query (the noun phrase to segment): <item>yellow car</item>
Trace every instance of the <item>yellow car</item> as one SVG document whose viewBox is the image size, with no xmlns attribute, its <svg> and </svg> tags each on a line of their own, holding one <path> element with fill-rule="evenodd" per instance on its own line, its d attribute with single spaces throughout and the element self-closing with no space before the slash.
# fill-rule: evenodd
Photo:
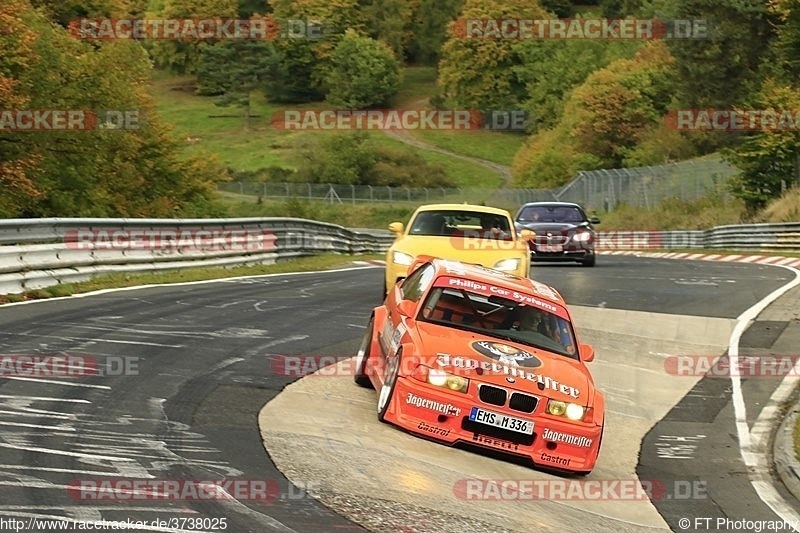
<svg viewBox="0 0 800 533">
<path fill-rule="evenodd" d="M 525 277 L 530 276 L 530 258 L 528 243 L 535 235 L 529 230 L 523 230 L 518 236 L 510 212 L 497 208 L 465 204 L 434 204 L 418 207 L 405 228 L 402 222 L 392 222 L 388 228 L 397 238 L 388 250 L 386 258 L 384 297 L 397 282 L 405 278 L 409 267 L 417 256 L 426 255 L 476 264 Z"/>
</svg>

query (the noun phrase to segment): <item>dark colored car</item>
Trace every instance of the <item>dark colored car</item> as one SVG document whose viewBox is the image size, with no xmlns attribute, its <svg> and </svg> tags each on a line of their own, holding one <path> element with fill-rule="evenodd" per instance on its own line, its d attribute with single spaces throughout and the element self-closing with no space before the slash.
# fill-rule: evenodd
<svg viewBox="0 0 800 533">
<path fill-rule="evenodd" d="M 594 266 L 596 261 L 595 250 L 596 233 L 592 224 L 600 224 L 598 217 L 588 217 L 584 211 L 578 204 L 563 202 L 533 202 L 522 205 L 514 217 L 517 230 L 529 229 L 536 233 L 535 239 L 529 241 L 531 261 L 576 261 L 585 266 Z"/>
</svg>

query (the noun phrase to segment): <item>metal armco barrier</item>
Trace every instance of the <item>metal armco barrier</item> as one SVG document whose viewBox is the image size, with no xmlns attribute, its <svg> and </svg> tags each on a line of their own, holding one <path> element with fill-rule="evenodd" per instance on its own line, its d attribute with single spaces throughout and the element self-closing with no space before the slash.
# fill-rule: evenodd
<svg viewBox="0 0 800 533">
<path fill-rule="evenodd" d="M 178 219 L 13 219 L 0 221 L 0 294 L 12 294 L 59 284 L 85 281 L 98 274 L 126 272 L 144 272 L 195 267 L 270 264 L 282 259 L 334 252 L 343 254 L 381 252 L 387 249 L 395 237 L 385 230 L 348 229 L 337 225 L 296 218 Z M 720 249 L 754 252 L 800 252 L 800 222 L 794 223 L 720 226 L 709 230 L 674 231 L 599 231 L 597 241 L 598 250 L 635 250 Z"/>
<path fill-rule="evenodd" d="M 333 252 L 347 254 L 385 251 L 394 239 L 388 231 L 350 230 L 340 226 L 303 219 L 281 218 L 197 219 L 17 219 L 0 221 L 0 294 L 14 294 L 60 284 L 86 281 L 96 275 L 125 272 L 147 272 L 197 267 L 273 264 L 278 260 Z"/>
</svg>

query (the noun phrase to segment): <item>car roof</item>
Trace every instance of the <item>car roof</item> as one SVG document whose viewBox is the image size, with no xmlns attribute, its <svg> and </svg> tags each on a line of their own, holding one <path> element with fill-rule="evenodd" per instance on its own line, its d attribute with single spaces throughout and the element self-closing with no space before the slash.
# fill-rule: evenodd
<svg viewBox="0 0 800 533">
<path fill-rule="evenodd" d="M 417 212 L 440 210 L 462 210 L 479 212 L 504 216 L 510 216 L 510 212 L 506 210 L 489 206 L 477 205 L 465 203 L 461 204 L 453 203 L 443 203 L 441 204 L 429 204 L 420 206 L 416 211 Z"/>
<path fill-rule="evenodd" d="M 567 304 L 556 289 L 546 284 L 507 272 L 501 272 L 475 264 L 439 258 L 426 257 L 428 258 L 418 258 L 418 262 L 430 262 L 436 270 L 436 277 L 443 275 L 462 278 L 500 287 L 514 291 L 534 295 L 538 298 L 560 305 L 566 308 Z M 454 265 L 458 266 L 458 272 L 454 272 Z"/>
<path fill-rule="evenodd" d="M 530 202 L 526 203 L 521 206 L 522 208 L 532 206 L 555 206 L 576 207 L 583 208 L 579 204 L 570 202 L 545 201 L 538 202 Z"/>
</svg>

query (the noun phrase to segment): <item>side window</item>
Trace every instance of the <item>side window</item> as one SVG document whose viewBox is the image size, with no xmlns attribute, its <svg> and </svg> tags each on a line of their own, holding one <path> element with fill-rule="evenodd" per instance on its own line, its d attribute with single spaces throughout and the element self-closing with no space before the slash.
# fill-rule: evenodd
<svg viewBox="0 0 800 533">
<path fill-rule="evenodd" d="M 429 287 L 433 279 L 434 273 L 434 267 L 430 264 L 426 264 L 416 270 L 401 283 L 401 290 L 403 299 L 414 301 L 418 301 Z"/>
</svg>

